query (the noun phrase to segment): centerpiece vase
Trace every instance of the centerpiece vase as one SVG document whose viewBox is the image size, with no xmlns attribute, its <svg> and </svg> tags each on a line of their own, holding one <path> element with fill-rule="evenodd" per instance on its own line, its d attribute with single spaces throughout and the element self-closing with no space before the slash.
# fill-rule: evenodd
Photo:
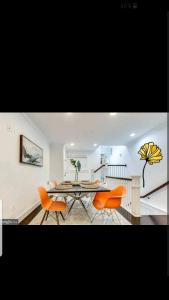
<svg viewBox="0 0 169 300">
<path fill-rule="evenodd" d="M 78 182 L 78 171 L 76 169 L 75 176 L 75 182 Z"/>
</svg>

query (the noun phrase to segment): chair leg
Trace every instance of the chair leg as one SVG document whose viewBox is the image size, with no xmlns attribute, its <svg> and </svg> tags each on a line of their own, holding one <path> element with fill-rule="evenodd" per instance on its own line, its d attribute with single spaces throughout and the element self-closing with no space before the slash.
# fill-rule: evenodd
<svg viewBox="0 0 169 300">
<path fill-rule="evenodd" d="M 56 212 L 56 215 L 57 225 L 59 225 L 59 219 L 58 212 Z"/>
<path fill-rule="evenodd" d="M 62 212 L 60 212 L 60 213 L 62 217 L 63 221 L 65 221 L 65 219 Z"/>
<path fill-rule="evenodd" d="M 42 225 L 44 220 L 47 213 L 47 211 L 45 211 L 44 215 L 40 224 L 41 225 Z"/>
<path fill-rule="evenodd" d="M 47 221 L 49 215 L 49 211 L 47 211 L 46 220 Z"/>
<path fill-rule="evenodd" d="M 91 220 L 91 222 L 92 224 L 94 220 L 98 214 L 98 212 L 96 212 Z"/>
<path fill-rule="evenodd" d="M 64 197 L 65 202 L 69 207 L 69 204 L 72 203 L 70 202 L 75 200 L 71 199 L 68 199 L 68 197 Z"/>
</svg>

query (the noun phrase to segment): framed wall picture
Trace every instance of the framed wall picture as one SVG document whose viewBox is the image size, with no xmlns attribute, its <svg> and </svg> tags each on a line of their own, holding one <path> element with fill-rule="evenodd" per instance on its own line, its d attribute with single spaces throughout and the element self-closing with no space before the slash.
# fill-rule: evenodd
<svg viewBox="0 0 169 300">
<path fill-rule="evenodd" d="M 43 166 L 43 149 L 41 148 L 23 135 L 20 135 L 20 163 L 22 163 L 36 166 L 41 167 Z"/>
</svg>

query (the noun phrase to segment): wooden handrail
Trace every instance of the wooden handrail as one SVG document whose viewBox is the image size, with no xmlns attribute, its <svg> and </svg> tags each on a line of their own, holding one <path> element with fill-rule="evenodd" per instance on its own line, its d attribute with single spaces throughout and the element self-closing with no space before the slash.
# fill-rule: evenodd
<svg viewBox="0 0 169 300">
<path fill-rule="evenodd" d="M 108 178 L 120 180 L 132 181 L 132 178 L 128 178 L 116 177 L 110 176 L 106 176 L 106 178 Z"/>
<path fill-rule="evenodd" d="M 169 184 L 169 181 L 167 181 L 167 182 L 161 185 L 155 189 L 148 193 L 140 197 L 141 198 L 145 198 L 149 196 L 163 188 Z"/>
<path fill-rule="evenodd" d="M 106 166 L 111 167 L 127 167 L 126 163 L 125 165 L 111 165 L 109 164 Z M 101 169 L 107 165 L 104 164 L 102 165 L 97 169 L 93 172 L 96 173 Z"/>
<path fill-rule="evenodd" d="M 101 165 L 99 168 L 94 171 L 94 173 L 96 173 L 106 165 Z"/>
</svg>

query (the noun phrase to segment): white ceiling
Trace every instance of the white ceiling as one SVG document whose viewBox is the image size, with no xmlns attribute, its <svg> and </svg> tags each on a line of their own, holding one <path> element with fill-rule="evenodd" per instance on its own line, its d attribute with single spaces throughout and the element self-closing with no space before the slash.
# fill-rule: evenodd
<svg viewBox="0 0 169 300">
<path fill-rule="evenodd" d="M 110 116 L 109 113 L 74 113 L 70 114 L 66 113 L 26 113 L 28 115 L 47 137 L 50 143 L 58 143 L 67 144 L 67 148 L 72 148 L 78 150 L 90 150 L 94 149 L 93 144 L 96 143 L 99 145 L 127 145 L 132 140 L 141 136 L 150 130 L 166 121 L 166 113 L 119 113 L 115 116 Z M 132 132 L 136 133 L 135 137 L 129 137 Z M 70 147 L 70 143 L 75 143 L 74 147 Z"/>
</svg>

